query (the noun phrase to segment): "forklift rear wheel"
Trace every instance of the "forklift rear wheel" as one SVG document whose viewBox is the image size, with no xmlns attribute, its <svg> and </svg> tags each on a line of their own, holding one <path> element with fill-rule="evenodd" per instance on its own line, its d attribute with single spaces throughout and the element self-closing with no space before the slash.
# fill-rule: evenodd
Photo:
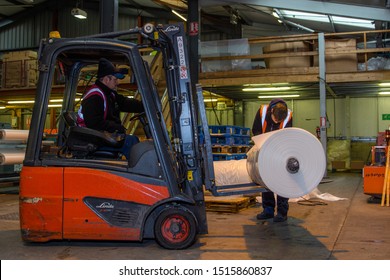
<svg viewBox="0 0 390 280">
<path fill-rule="evenodd" d="M 160 213 L 160 214 L 155 224 L 155 237 L 158 244 L 163 247 L 167 249 L 184 249 L 190 246 L 195 242 L 196 236 L 196 223 L 194 218 L 192 214 L 184 209 L 180 208 L 170 208 Z"/>
</svg>

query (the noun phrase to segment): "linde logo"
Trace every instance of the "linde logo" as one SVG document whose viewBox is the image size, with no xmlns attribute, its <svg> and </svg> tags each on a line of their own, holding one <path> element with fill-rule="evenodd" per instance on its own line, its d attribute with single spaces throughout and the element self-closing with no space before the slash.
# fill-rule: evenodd
<svg viewBox="0 0 390 280">
<path fill-rule="evenodd" d="M 108 209 L 113 209 L 114 207 L 115 206 L 108 202 L 105 202 L 101 203 L 102 204 L 96 206 L 96 208 L 103 209 L 101 208 Z"/>
<path fill-rule="evenodd" d="M 179 27 L 175 26 L 168 26 L 165 30 L 167 32 L 171 32 L 180 30 L 179 29 Z"/>
</svg>

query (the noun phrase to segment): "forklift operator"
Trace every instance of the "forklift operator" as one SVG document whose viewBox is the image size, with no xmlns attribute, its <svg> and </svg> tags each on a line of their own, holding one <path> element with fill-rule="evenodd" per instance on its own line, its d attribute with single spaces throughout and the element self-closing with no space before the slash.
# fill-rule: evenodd
<svg viewBox="0 0 390 280">
<path fill-rule="evenodd" d="M 126 134 L 126 128 L 122 125 L 120 117 L 120 112 L 125 112 L 140 113 L 144 111 L 143 103 L 139 100 L 128 98 L 116 92 L 119 78 L 124 80 L 126 69 L 117 69 L 108 59 L 100 58 L 98 68 L 97 79 L 94 85 L 87 90 L 83 97 L 77 116 L 77 122 L 78 126 L 85 127 L 101 131 L 106 131 L 110 133 L 115 133 Z M 107 147 L 110 150 L 115 150 L 119 152 L 128 159 L 130 152 L 132 146 L 140 141 L 138 137 L 133 135 L 126 135 L 124 145 L 120 148 L 115 149 Z"/>
</svg>

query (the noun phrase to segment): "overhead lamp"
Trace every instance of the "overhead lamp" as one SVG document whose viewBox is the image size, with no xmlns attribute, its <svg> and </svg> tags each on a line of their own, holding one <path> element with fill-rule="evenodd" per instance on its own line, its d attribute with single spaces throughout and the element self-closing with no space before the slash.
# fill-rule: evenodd
<svg viewBox="0 0 390 280">
<path fill-rule="evenodd" d="M 71 14 L 75 17 L 79 19 L 87 19 L 87 12 L 79 8 L 74 8 L 71 10 Z"/>
<path fill-rule="evenodd" d="M 48 101 L 51 102 L 56 103 L 59 102 L 63 102 L 63 99 L 52 99 Z M 77 102 L 81 100 L 80 98 L 75 98 L 76 103 Z"/>
<path fill-rule="evenodd" d="M 390 87 L 390 83 L 379 83 L 378 85 L 381 87 Z"/>
<path fill-rule="evenodd" d="M 237 25 L 238 21 L 238 16 L 236 14 L 232 13 L 230 16 L 230 23 L 234 25 Z"/>
<path fill-rule="evenodd" d="M 273 11 L 272 14 L 274 17 L 279 19 L 280 18 L 279 14 L 275 11 Z"/>
<path fill-rule="evenodd" d="M 187 20 L 187 19 L 176 11 L 172 9 L 171 12 L 172 10 L 172 14 L 173 13 L 180 18 L 186 22 Z"/>
<path fill-rule="evenodd" d="M 6 109 L 6 107 L 4 106 L 0 106 L 0 109 Z"/>
<path fill-rule="evenodd" d="M 205 97 L 204 102 L 216 102 L 219 100 L 216 98 L 206 98 Z"/>
<path fill-rule="evenodd" d="M 281 98 L 292 98 L 299 97 L 301 96 L 297 94 L 293 94 L 294 95 L 270 95 L 264 96 L 266 95 L 258 96 L 259 99 L 266 99 Z"/>
<path fill-rule="evenodd" d="M 253 84 L 245 84 L 242 86 L 249 87 L 272 87 L 285 86 L 289 84 L 288 82 L 283 82 L 285 83 L 269 83 Z"/>
<path fill-rule="evenodd" d="M 381 92 L 377 93 L 380 95 L 390 95 L 390 91 L 383 91 Z"/>
<path fill-rule="evenodd" d="M 9 101 L 6 103 L 11 104 L 31 104 L 35 102 L 34 100 L 17 100 L 15 101 Z"/>
<path fill-rule="evenodd" d="M 283 87 L 267 87 L 269 88 L 264 87 L 256 88 L 257 87 L 249 88 L 243 88 L 242 91 L 279 91 L 290 90 L 291 88 L 292 87 L 285 86 Z"/>
</svg>

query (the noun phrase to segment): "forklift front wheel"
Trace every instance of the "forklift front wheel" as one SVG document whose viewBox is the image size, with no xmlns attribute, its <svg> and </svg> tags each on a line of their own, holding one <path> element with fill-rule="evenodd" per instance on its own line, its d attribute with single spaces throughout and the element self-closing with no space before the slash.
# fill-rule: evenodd
<svg viewBox="0 0 390 280">
<path fill-rule="evenodd" d="M 181 208 L 172 208 L 162 211 L 157 219 L 154 227 L 156 240 L 159 245 L 167 249 L 184 249 L 192 245 L 195 241 L 197 232 L 195 219 L 191 213 Z"/>
</svg>

